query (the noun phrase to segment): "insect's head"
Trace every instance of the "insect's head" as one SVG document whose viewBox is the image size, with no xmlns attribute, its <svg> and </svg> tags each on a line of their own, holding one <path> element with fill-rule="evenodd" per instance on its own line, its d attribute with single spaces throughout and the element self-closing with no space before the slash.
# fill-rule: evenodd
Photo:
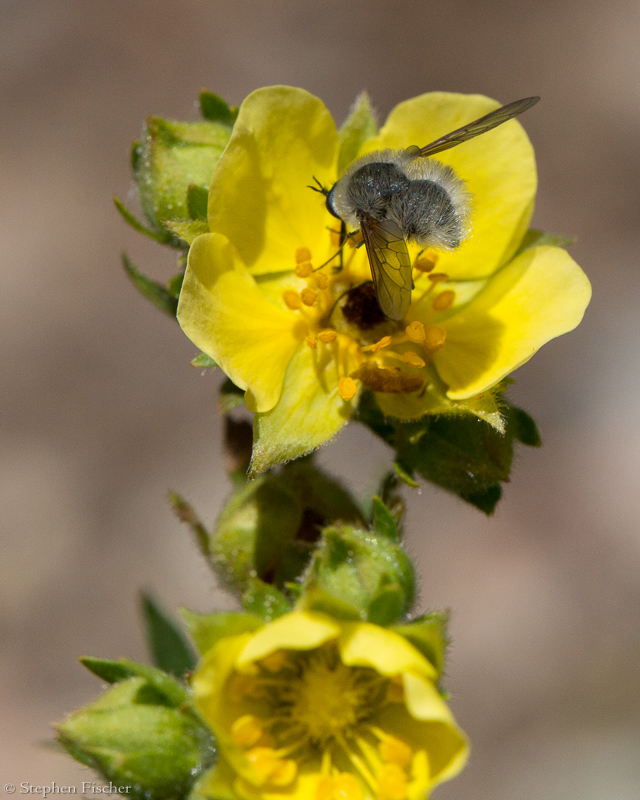
<svg viewBox="0 0 640 800">
<path fill-rule="evenodd" d="M 333 201 L 336 184 L 329 190 L 321 184 L 319 180 L 314 175 L 313 179 L 317 185 L 310 185 L 307 187 L 321 194 L 325 197 L 325 202 L 327 210 L 331 215 L 340 220 L 341 218 L 335 209 Z"/>
</svg>

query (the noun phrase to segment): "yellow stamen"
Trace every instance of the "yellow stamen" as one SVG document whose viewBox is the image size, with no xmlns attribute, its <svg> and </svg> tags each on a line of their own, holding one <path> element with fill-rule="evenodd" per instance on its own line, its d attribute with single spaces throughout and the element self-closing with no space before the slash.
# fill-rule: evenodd
<svg viewBox="0 0 640 800">
<path fill-rule="evenodd" d="M 292 310 L 296 310 L 300 309 L 302 304 L 302 300 L 300 294 L 294 290 L 290 289 L 286 289 L 283 293 L 282 297 L 284 302 L 288 308 Z"/>
<path fill-rule="evenodd" d="M 455 298 L 455 292 L 452 290 L 445 290 L 435 297 L 432 303 L 434 310 L 441 311 L 448 310 L 453 305 Z"/>
<path fill-rule="evenodd" d="M 377 352 L 382 349 L 389 346 L 392 341 L 392 337 L 388 335 L 383 337 L 377 342 L 372 345 L 369 345 L 362 348 L 363 351 Z"/>
<path fill-rule="evenodd" d="M 315 303 L 317 296 L 317 292 L 314 290 L 307 287 L 303 289 L 300 293 L 300 297 L 302 302 L 307 306 L 311 306 Z"/>
<path fill-rule="evenodd" d="M 423 323 L 415 319 L 410 325 L 405 328 L 405 332 L 409 340 L 415 343 L 420 343 L 424 341 L 425 337 L 425 329 Z"/>
<path fill-rule="evenodd" d="M 299 263 L 298 263 L 295 269 L 295 273 L 298 277 L 302 278 L 306 278 L 310 276 L 313 271 L 313 267 L 310 261 L 304 261 Z"/>
<path fill-rule="evenodd" d="M 321 775 L 316 786 L 316 796 L 315 800 L 332 800 L 333 796 L 334 782 L 334 778 L 329 775 Z"/>
<path fill-rule="evenodd" d="M 421 253 L 415 260 L 413 265 L 418 271 L 427 273 L 433 270 L 437 262 L 438 258 L 437 254 L 433 254 Z"/>
<path fill-rule="evenodd" d="M 377 777 L 378 781 L 377 800 L 404 800 L 407 796 L 407 777 L 404 771 L 398 764 L 393 763 L 389 763 L 384 765 L 379 771 Z"/>
<path fill-rule="evenodd" d="M 446 330 L 440 326 L 430 325 L 425 330 L 425 337 L 424 346 L 427 351 L 435 351 L 441 349 L 445 342 L 446 338 Z"/>
<path fill-rule="evenodd" d="M 269 782 L 275 786 L 280 787 L 285 787 L 290 785 L 295 779 L 297 775 L 297 765 L 295 761 L 290 759 L 282 760 L 270 774 L 269 778 Z"/>
<path fill-rule="evenodd" d="M 301 264 L 299 263 L 310 261 L 311 259 L 311 253 L 309 249 L 305 247 L 300 247 L 296 249 L 295 257 L 296 263 Z"/>
<path fill-rule="evenodd" d="M 247 697 L 256 697 L 262 694 L 262 689 L 252 676 L 235 673 L 232 677 L 228 685 L 230 699 L 234 702 L 238 702 Z"/>
<path fill-rule="evenodd" d="M 402 360 L 409 365 L 413 367 L 420 368 L 425 367 L 425 361 L 412 351 L 408 351 L 402 354 Z"/>
<path fill-rule="evenodd" d="M 400 676 L 391 679 L 387 689 L 386 698 L 388 702 L 404 702 L 404 691 L 403 682 Z"/>
<path fill-rule="evenodd" d="M 329 279 L 323 272 L 318 272 L 315 276 L 316 286 L 317 284 L 318 289 L 323 290 L 327 289 L 329 283 Z"/>
<path fill-rule="evenodd" d="M 265 747 L 255 747 L 246 754 L 247 761 L 257 776 L 264 780 L 268 779 L 279 766 L 281 761 L 274 749 Z"/>
<path fill-rule="evenodd" d="M 324 343 L 329 343 L 335 341 L 337 337 L 337 333 L 333 330 L 327 329 L 322 331 L 318 335 L 318 340 Z"/>
<path fill-rule="evenodd" d="M 445 273 L 431 273 L 428 277 L 430 281 L 434 282 L 434 283 L 448 280 L 449 276 Z"/>
<path fill-rule="evenodd" d="M 261 738 L 263 734 L 263 730 L 262 725 L 259 719 L 253 715 L 248 714 L 237 718 L 231 727 L 231 737 L 233 742 L 240 747 L 245 748 L 253 747 Z"/>
<path fill-rule="evenodd" d="M 411 762 L 413 751 L 404 741 L 390 735 L 381 741 L 378 747 L 381 759 L 386 763 L 394 763 L 402 767 L 408 766 Z"/>
<path fill-rule="evenodd" d="M 346 401 L 350 401 L 355 395 L 357 390 L 357 386 L 355 382 L 352 378 L 347 376 L 348 377 L 341 377 L 338 384 L 338 392 L 341 398 Z"/>
<path fill-rule="evenodd" d="M 317 346 L 316 338 L 314 334 L 310 333 L 305 338 L 305 340 L 308 346 L 313 350 L 315 350 Z"/>
<path fill-rule="evenodd" d="M 333 778 L 333 783 L 332 800 L 364 800 L 364 793 L 361 784 L 353 774 L 349 773 L 341 773 Z"/>
<path fill-rule="evenodd" d="M 277 650 L 263 658 L 260 662 L 261 666 L 271 673 L 275 673 L 280 671 L 287 661 L 287 653 L 283 650 Z"/>
</svg>

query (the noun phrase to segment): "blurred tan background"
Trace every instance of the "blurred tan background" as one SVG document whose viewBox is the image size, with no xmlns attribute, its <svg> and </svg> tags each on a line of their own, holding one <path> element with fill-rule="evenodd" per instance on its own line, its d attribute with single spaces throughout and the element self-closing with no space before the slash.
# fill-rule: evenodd
<svg viewBox="0 0 640 800">
<path fill-rule="evenodd" d="M 579 330 L 549 345 L 518 373 L 512 397 L 537 418 L 547 444 L 541 451 L 521 450 L 512 482 L 495 517 L 488 520 L 450 495 L 428 487 L 409 495 L 408 544 L 424 575 L 420 609 L 451 607 L 453 638 L 448 681 L 455 713 L 474 743 L 470 765 L 460 778 L 436 791 L 439 800 L 636 800 L 640 795 L 640 435 L 638 416 L 640 320 L 640 7 L 636 0 L 435 2 L 269 0 L 263 1 L 0 0 L 1 373 L 0 782 L 79 785 L 93 774 L 40 746 L 51 734 L 50 723 L 96 696 L 100 683 L 75 663 L 78 655 L 146 657 L 137 617 L 137 590 L 145 586 L 169 609 L 181 604 L 202 611 L 231 604 L 215 590 L 187 535 L 170 514 L 165 498 L 169 487 L 184 493 L 211 523 L 229 489 L 220 460 L 220 424 L 215 407 L 216 378 L 188 368 L 194 349 L 172 322 L 153 309 L 128 284 L 118 263 L 121 249 L 161 280 L 172 274 L 172 255 L 130 231 L 114 211 L 112 194 L 135 204 L 127 156 L 147 114 L 195 120 L 197 91 L 206 86 L 237 105 L 253 88 L 273 83 L 297 84 L 321 96 L 341 123 L 358 91 L 368 88 L 382 120 L 398 101 L 433 89 L 484 93 L 505 102 L 536 93 L 544 99 L 523 120 L 537 150 L 541 182 L 535 225 L 579 237 L 572 253 L 592 279 L 595 297 Z M 321 461 L 365 493 L 388 463 L 386 450 L 355 425 L 321 453 Z"/>
</svg>

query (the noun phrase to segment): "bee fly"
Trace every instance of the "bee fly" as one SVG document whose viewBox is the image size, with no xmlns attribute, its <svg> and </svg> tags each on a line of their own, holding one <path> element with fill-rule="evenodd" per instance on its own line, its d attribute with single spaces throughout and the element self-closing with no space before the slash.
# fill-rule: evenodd
<svg viewBox="0 0 640 800">
<path fill-rule="evenodd" d="M 371 270 L 377 300 L 384 315 L 393 320 L 401 320 L 409 309 L 412 289 L 411 264 L 406 242 L 413 241 L 424 247 L 452 250 L 458 247 L 470 231 L 470 199 L 463 182 L 451 168 L 428 157 L 456 146 L 488 131 L 521 114 L 538 102 L 539 97 L 529 97 L 508 104 L 422 147 L 412 146 L 404 150 L 385 150 L 373 152 L 354 161 L 330 190 L 319 189 L 326 197 L 326 209 L 342 222 L 342 237 L 344 241 L 344 226 L 361 231 Z"/>
</svg>

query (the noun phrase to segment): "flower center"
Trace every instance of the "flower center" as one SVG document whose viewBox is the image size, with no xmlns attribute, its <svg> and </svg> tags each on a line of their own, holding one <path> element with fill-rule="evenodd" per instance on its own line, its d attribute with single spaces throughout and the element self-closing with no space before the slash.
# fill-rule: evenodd
<svg viewBox="0 0 640 800">
<path fill-rule="evenodd" d="M 385 317 L 379 306 L 370 273 L 362 271 L 363 260 L 357 258 L 358 251 L 352 237 L 340 246 L 336 232 L 332 232 L 332 257 L 316 267 L 311 251 L 303 246 L 295 252 L 294 271 L 297 281 L 283 291 L 282 298 L 287 308 L 298 315 L 306 326 L 305 342 L 314 353 L 319 372 L 328 369 L 335 370 L 339 396 L 347 403 L 356 396 L 359 383 L 375 392 L 412 393 L 421 391 L 429 379 L 433 355 L 445 345 L 446 328 L 415 319 L 411 322 L 395 322 Z M 419 303 L 421 317 L 448 311 L 455 301 L 455 291 L 440 286 L 449 276 L 434 271 L 438 255 L 431 253 L 421 253 L 413 262 L 414 306 Z"/>
<path fill-rule="evenodd" d="M 334 643 L 329 643 L 310 651 L 276 651 L 255 665 L 256 673 L 233 673 L 228 686 L 230 700 L 242 705 L 242 712 L 231 725 L 231 740 L 245 752 L 254 785 L 290 789 L 296 781 L 300 768 L 307 764 L 320 773 L 316 800 L 406 800 L 411 780 L 424 757 L 424 752 L 415 753 L 407 743 L 377 727 L 373 721 L 386 705 L 405 702 L 400 682 L 382 676 L 371 668 L 345 666 Z"/>
</svg>

